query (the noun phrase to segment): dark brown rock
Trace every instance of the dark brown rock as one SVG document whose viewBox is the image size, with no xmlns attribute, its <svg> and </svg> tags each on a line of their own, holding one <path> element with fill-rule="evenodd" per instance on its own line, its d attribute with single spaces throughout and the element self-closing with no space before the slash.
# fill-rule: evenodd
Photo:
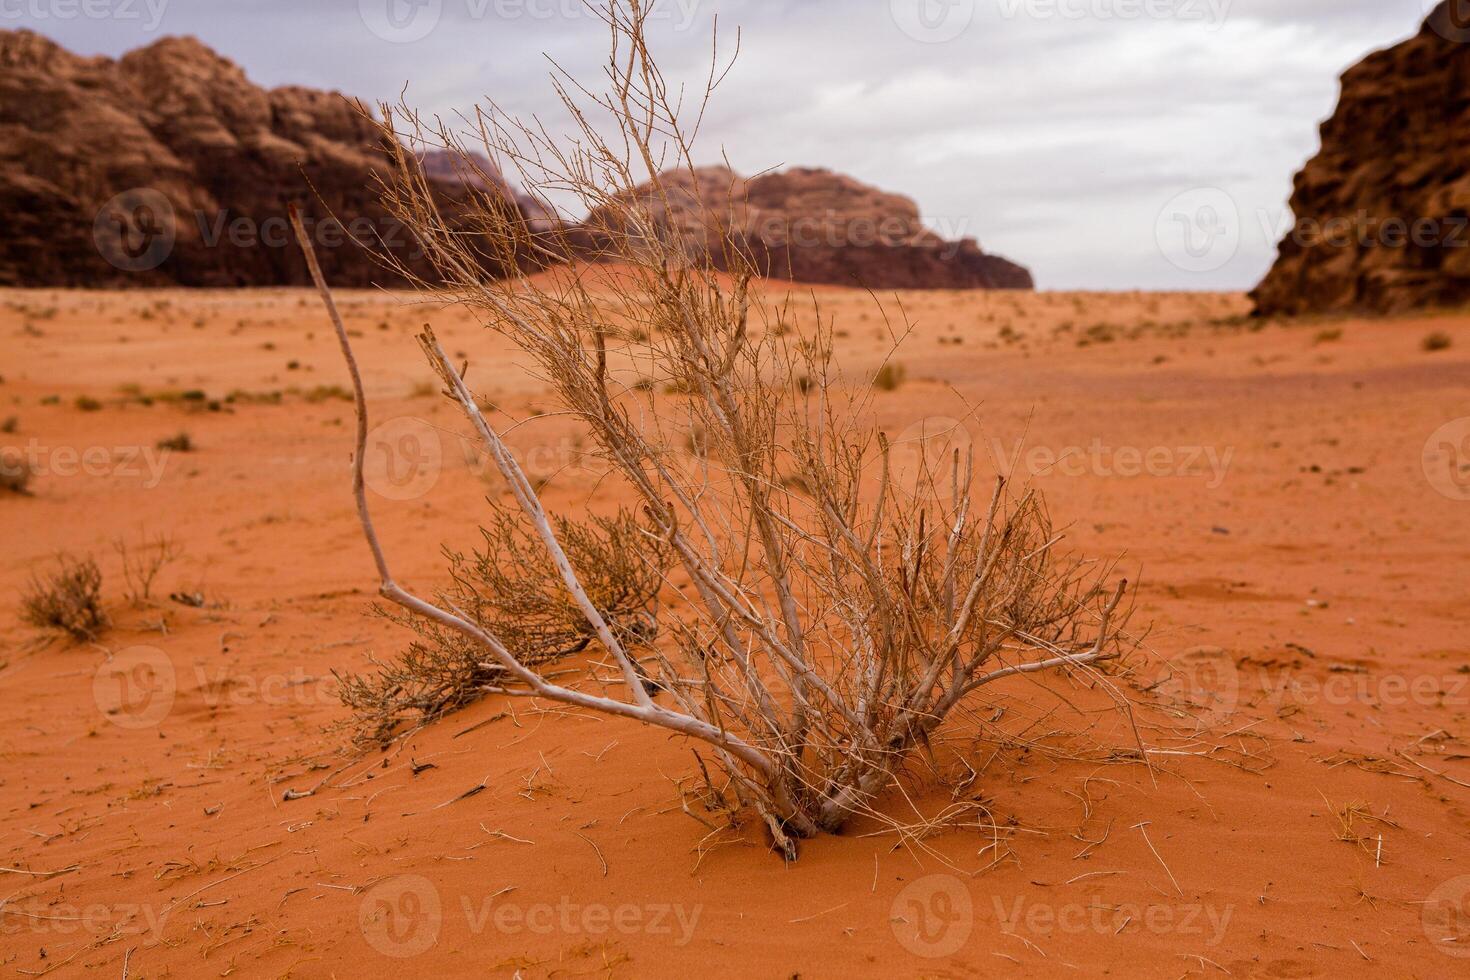
<svg viewBox="0 0 1470 980">
<path fill-rule="evenodd" d="M 1339 108 L 1321 128 L 1322 150 L 1296 177 L 1291 204 L 1296 224 L 1280 246 L 1278 261 L 1252 294 L 1259 315 L 1360 311 L 1385 312 L 1470 302 L 1470 0 L 1446 0 L 1431 15 L 1415 38 L 1371 55 L 1343 75 Z"/>
<path fill-rule="evenodd" d="M 922 226 L 917 205 L 906 197 L 885 192 L 824 169 L 800 168 L 744 179 L 723 166 L 667 173 L 662 178 L 667 201 L 654 201 L 647 187 L 638 192 L 652 207 L 663 234 L 679 238 L 694 262 L 707 255 L 722 269 L 730 266 L 722 245 L 727 239 L 737 242 L 759 273 L 805 282 L 860 286 L 877 289 L 926 288 L 1033 289 L 1029 271 L 1003 258 L 984 253 L 972 238 L 949 242 Z M 593 255 L 612 250 L 609 243 L 629 230 L 617 226 L 615 209 L 593 212 L 573 236 Z"/>
<path fill-rule="evenodd" d="M 192 38 L 169 37 L 116 60 L 77 57 L 36 33 L 0 31 L 0 206 L 9 217 L 0 236 L 0 284 L 71 286 L 123 285 L 259 286 L 307 283 L 306 270 L 285 222 L 286 202 L 302 207 L 329 279 L 340 286 L 399 283 L 375 253 L 386 246 L 418 272 L 429 271 L 414 256 L 412 243 L 379 203 L 375 175 L 387 169 L 384 143 L 359 104 L 339 94 L 288 86 L 268 91 L 252 84 L 241 69 Z M 438 182 L 448 203 L 462 192 L 462 183 L 449 176 Z"/>
</svg>

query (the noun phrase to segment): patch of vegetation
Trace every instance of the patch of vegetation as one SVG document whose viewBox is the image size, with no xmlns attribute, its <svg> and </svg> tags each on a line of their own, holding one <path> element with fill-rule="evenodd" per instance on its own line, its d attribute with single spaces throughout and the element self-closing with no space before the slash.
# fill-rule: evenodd
<svg viewBox="0 0 1470 980">
<path fill-rule="evenodd" d="M 135 606 L 145 605 L 151 600 L 153 585 L 164 568 L 178 560 L 182 554 L 182 548 L 169 536 L 161 534 L 131 547 L 122 537 L 114 540 L 113 547 L 120 557 L 125 585 L 125 596 L 129 603 Z"/>
<path fill-rule="evenodd" d="M 30 495 L 29 485 L 34 476 L 34 469 L 30 462 L 18 454 L 0 453 L 0 492 L 26 496 Z"/>
<path fill-rule="evenodd" d="M 350 402 L 354 401 L 354 394 L 340 385 L 320 385 L 302 392 L 295 389 L 288 389 L 288 393 L 298 393 L 309 403 L 315 404 L 331 400 L 345 401 Z"/>
<path fill-rule="evenodd" d="M 163 450 L 184 453 L 193 452 L 196 448 L 189 433 L 182 431 L 174 436 L 160 440 L 156 444 L 158 448 Z"/>
<path fill-rule="evenodd" d="M 1426 336 L 1421 343 L 1422 349 L 1427 352 L 1436 352 L 1448 349 L 1452 346 L 1452 338 L 1447 334 L 1441 331 L 1435 331 Z"/>
<path fill-rule="evenodd" d="M 514 651 L 523 665 L 544 665 L 581 652 L 597 641 L 595 634 L 556 571 L 546 560 L 543 545 L 521 514 L 496 505 L 488 526 L 481 529 L 482 544 L 466 554 L 446 550 L 452 584 L 438 593 L 439 604 L 462 611 L 471 621 Z M 363 749 L 388 745 L 401 731 L 422 725 L 475 702 L 507 677 L 499 666 L 485 666 L 486 652 L 461 634 L 427 618 L 380 609 L 383 615 L 418 635 L 397 661 L 378 664 L 376 674 L 338 676 L 341 701 L 353 711 L 354 742 Z M 661 545 L 650 552 L 651 533 L 628 511 L 611 518 L 593 518 L 588 524 L 554 517 L 558 539 L 590 598 L 621 643 L 629 647 L 645 648 L 657 632 L 656 599 L 671 557 Z"/>
<path fill-rule="evenodd" d="M 94 558 L 75 559 L 62 554 L 57 560 L 57 568 L 45 577 L 36 576 L 22 597 L 21 617 L 24 622 L 41 630 L 61 632 L 80 642 L 94 641 L 110 624 L 101 602 L 102 574 Z"/>
<path fill-rule="evenodd" d="M 884 364 L 875 375 L 873 381 L 873 387 L 879 390 L 891 392 L 896 390 L 905 382 L 907 374 L 906 369 L 901 363 L 891 361 Z"/>
</svg>

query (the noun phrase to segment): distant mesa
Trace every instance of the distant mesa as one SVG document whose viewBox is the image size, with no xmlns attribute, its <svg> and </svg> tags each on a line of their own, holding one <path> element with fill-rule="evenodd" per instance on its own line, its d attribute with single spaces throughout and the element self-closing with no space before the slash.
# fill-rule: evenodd
<svg viewBox="0 0 1470 980">
<path fill-rule="evenodd" d="M 76 56 L 44 37 L 25 31 L 0 31 L 0 209 L 0 286 L 266 286 L 307 284 L 305 267 L 285 228 L 283 200 L 301 201 L 307 214 L 334 214 L 355 234 L 376 240 L 421 275 L 429 272 L 377 199 L 375 174 L 386 171 L 387 148 L 356 102 L 339 94 L 295 87 L 266 90 L 251 83 L 242 69 L 192 37 L 169 37 L 117 59 Z M 971 237 L 949 242 L 922 227 L 915 202 L 824 170 L 796 169 L 748 179 L 718 168 L 667 176 L 680 201 L 666 218 L 693 249 L 713 244 L 726 224 L 763 274 L 810 282 L 889 288 L 1032 288 L 1031 275 L 1021 266 L 983 252 Z M 444 152 L 423 155 L 424 169 L 453 214 L 453 204 L 471 191 L 498 195 L 534 231 L 564 230 L 584 257 L 604 255 L 618 230 L 596 212 L 581 226 L 562 226 L 557 216 L 505 180 L 491 161 L 478 156 L 469 169 Z M 402 282 L 371 251 L 323 231 L 319 249 L 328 278 L 342 286 L 396 285 Z M 710 228 L 694 204 L 703 201 L 724 214 Z M 513 261 L 523 267 L 544 261 L 522 252 Z"/>
<path fill-rule="evenodd" d="M 681 240 L 692 261 L 709 257 L 717 267 L 727 267 L 726 242 L 734 242 L 761 275 L 807 282 L 872 288 L 1033 289 L 1032 277 L 1026 269 L 1006 259 L 984 253 L 972 237 L 949 242 L 924 226 L 915 202 L 824 169 L 798 168 L 745 178 L 722 166 L 665 173 L 661 178 L 662 198 L 645 185 L 637 193 L 658 217 L 660 233 Z M 636 232 L 619 224 L 616 207 L 591 213 L 573 237 L 593 256 Z"/>
<path fill-rule="evenodd" d="M 1450 0 L 1437 6 L 1416 37 L 1368 57 L 1342 75 L 1341 99 L 1334 115 L 1321 126 L 1322 151 L 1297 174 L 1290 204 L 1296 222 L 1280 246 L 1278 261 L 1251 295 L 1260 315 L 1363 311 L 1385 313 L 1470 302 L 1470 0 Z"/>
</svg>

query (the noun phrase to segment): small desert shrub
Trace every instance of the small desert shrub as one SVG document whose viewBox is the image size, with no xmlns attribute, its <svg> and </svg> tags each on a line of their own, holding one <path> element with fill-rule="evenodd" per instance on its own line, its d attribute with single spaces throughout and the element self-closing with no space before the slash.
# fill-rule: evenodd
<svg viewBox="0 0 1470 980">
<path fill-rule="evenodd" d="M 10 416 L 0 423 L 0 433 L 9 434 L 13 434 L 18 430 L 19 420 L 17 416 Z"/>
<path fill-rule="evenodd" d="M 1341 340 L 1343 332 L 1342 328 L 1329 328 L 1319 331 L 1314 338 L 1314 344 L 1321 344 L 1335 342 Z"/>
<path fill-rule="evenodd" d="M 1437 352 L 1450 348 L 1453 344 L 1450 336 L 1444 332 L 1436 331 L 1426 336 L 1421 343 L 1422 349 L 1427 352 Z"/>
<path fill-rule="evenodd" d="M 882 366 L 875 375 L 873 379 L 873 386 L 878 390 L 891 392 L 898 389 L 906 379 L 906 369 L 902 364 L 890 361 Z"/>
<path fill-rule="evenodd" d="M 467 555 L 447 550 L 452 584 L 437 594 L 440 602 L 465 611 L 479 626 L 513 642 L 527 664 L 542 666 L 583 651 L 595 642 L 595 634 L 558 575 L 546 566 L 538 542 L 522 514 L 494 505 L 488 526 L 481 529 L 481 544 Z M 414 632 L 418 637 L 396 661 L 380 665 L 372 675 L 338 675 L 341 701 L 354 712 L 355 743 L 364 748 L 385 745 L 405 728 L 424 724 L 482 699 L 489 689 L 508 681 L 504 668 L 488 663 L 482 647 L 462 634 L 422 616 L 379 610 L 384 616 Z M 569 560 L 579 572 L 589 596 L 624 644 L 642 648 L 655 637 L 657 620 L 656 601 L 668 560 L 662 547 L 649 552 L 650 531 L 625 511 L 614 518 L 578 523 L 558 517 L 555 524 Z"/>
<path fill-rule="evenodd" d="M 188 432 L 180 432 L 174 436 L 160 440 L 157 444 L 157 449 L 185 453 L 193 452 L 195 448 L 192 438 Z"/>
<path fill-rule="evenodd" d="M 34 469 L 30 462 L 18 454 L 10 453 L 0 453 L 0 492 L 22 495 L 29 495 L 29 485 L 34 475 Z"/>
<path fill-rule="evenodd" d="M 103 407 L 102 403 L 97 399 L 87 396 L 78 396 L 75 401 L 75 406 L 79 411 L 88 412 L 100 411 Z"/>
<path fill-rule="evenodd" d="M 57 568 L 46 577 L 34 577 L 28 590 L 22 597 L 21 615 L 23 621 L 39 629 L 63 632 L 78 641 L 93 641 L 110 623 L 101 603 L 102 574 L 95 560 L 91 558 L 76 559 L 63 555 L 57 559 Z"/>
<path fill-rule="evenodd" d="M 121 538 L 115 539 L 112 546 L 120 558 L 125 585 L 125 596 L 131 605 L 140 606 L 150 602 L 153 585 L 164 568 L 178 560 L 182 554 L 182 548 L 169 536 L 161 534 L 154 538 L 146 539 L 139 544 L 130 546 Z"/>
</svg>

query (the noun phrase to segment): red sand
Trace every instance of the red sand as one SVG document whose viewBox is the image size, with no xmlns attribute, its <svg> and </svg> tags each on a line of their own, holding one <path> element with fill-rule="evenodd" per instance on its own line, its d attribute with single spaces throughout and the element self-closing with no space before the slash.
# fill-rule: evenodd
<svg viewBox="0 0 1470 980">
<path fill-rule="evenodd" d="M 112 977 L 785 976 L 1445 977 L 1470 974 L 1470 646 L 1465 629 L 1470 483 L 1453 469 L 1470 447 L 1470 315 L 1247 327 L 1241 296 L 914 293 L 903 300 L 919 327 L 901 351 L 909 382 L 877 397 L 880 424 L 901 429 L 978 402 L 982 450 L 1023 443 L 1075 548 L 1098 557 L 1123 553 L 1154 631 L 1131 685 L 1195 714 L 1141 715 L 1151 766 L 1102 696 L 1059 679 L 1018 680 L 981 713 L 985 727 L 949 726 L 938 763 L 978 769 L 960 824 L 900 835 L 874 820 L 806 846 L 790 868 L 762 848 L 758 833 L 714 835 L 681 811 L 676 783 L 694 769 L 689 744 L 621 722 L 490 698 L 379 756 L 345 758 L 332 670 L 357 671 L 403 647 L 402 631 L 368 614 L 375 583 L 346 490 L 351 404 L 332 397 L 191 411 L 186 403 L 138 404 L 121 386 L 223 395 L 346 384 L 326 322 L 306 292 L 0 292 L 0 419 L 18 418 L 0 445 L 32 454 L 41 469 L 32 497 L 0 497 L 0 591 L 13 598 L 58 549 L 98 556 L 116 626 L 95 645 L 39 644 L 10 600 L 0 606 L 0 689 L 10 713 L 0 744 L 0 964 L 8 974 Z M 488 483 L 465 462 L 450 406 L 414 388 L 430 378 L 408 335 L 424 319 L 473 360 L 482 388 L 517 416 L 549 404 L 496 340 L 457 314 L 362 292 L 343 296 L 367 369 L 376 424 L 402 415 L 429 421 L 408 434 L 443 433 L 436 474 L 375 505 L 401 577 L 431 587 L 441 572 L 438 546 L 470 535 Z M 512 441 L 551 483 L 550 506 L 583 507 L 596 476 L 572 467 L 572 433 L 554 420 L 518 428 Z M 169 533 L 186 549 L 141 609 L 126 604 L 112 539 Z M 878 363 L 881 321 L 863 293 L 823 290 L 849 368 Z M 919 761 L 880 809 L 903 825 L 955 805 Z M 198 451 L 160 456 L 155 443 L 183 430 Z M 1450 335 L 1448 351 L 1420 349 L 1431 330 Z M 203 593 L 203 609 L 168 600 L 173 591 Z M 315 796 L 286 800 L 349 765 Z"/>
</svg>

